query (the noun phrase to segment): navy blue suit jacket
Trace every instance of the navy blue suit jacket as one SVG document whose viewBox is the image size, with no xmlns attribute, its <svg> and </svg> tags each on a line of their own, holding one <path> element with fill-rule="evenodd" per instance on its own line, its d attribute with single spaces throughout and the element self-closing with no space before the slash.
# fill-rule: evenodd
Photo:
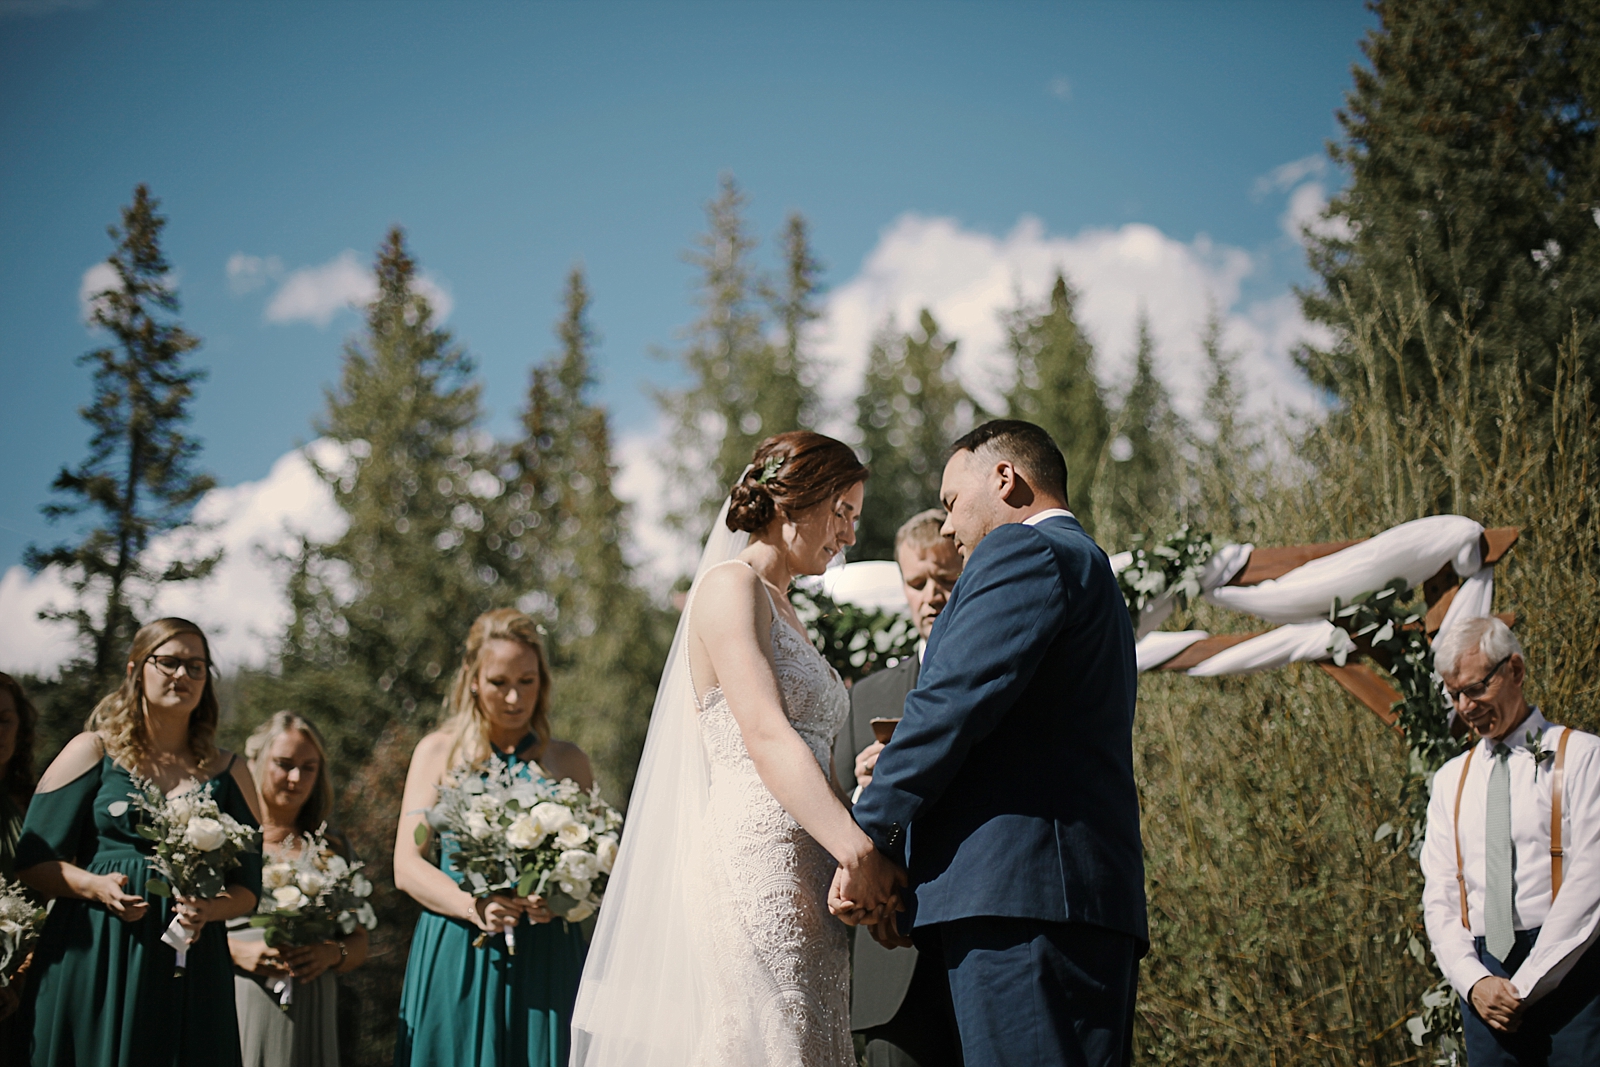
<svg viewBox="0 0 1600 1067">
<path fill-rule="evenodd" d="M 916 901 L 914 927 L 983 915 L 1096 924 L 1148 942 L 1138 801 L 1133 773 L 1131 736 L 1135 707 L 1136 663 L 1132 625 L 1107 557 L 1075 519 L 1056 515 L 1033 526 L 1003 524 L 978 544 L 933 628 L 917 686 L 905 700 L 904 716 L 853 811 L 857 822 L 883 853 L 908 867 Z"/>
</svg>

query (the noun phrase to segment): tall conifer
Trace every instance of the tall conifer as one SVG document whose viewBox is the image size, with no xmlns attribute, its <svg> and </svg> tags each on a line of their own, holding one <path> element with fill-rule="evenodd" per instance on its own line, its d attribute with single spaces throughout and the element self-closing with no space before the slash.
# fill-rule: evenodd
<svg viewBox="0 0 1600 1067">
<path fill-rule="evenodd" d="M 1126 547 L 1133 534 L 1144 532 L 1164 535 L 1181 506 L 1179 495 L 1184 458 L 1182 422 L 1172 408 L 1170 394 L 1155 369 L 1155 348 L 1147 316 L 1141 311 L 1138 317 L 1134 375 L 1111 423 L 1111 436 L 1094 489 L 1101 540 L 1113 549 Z"/>
<path fill-rule="evenodd" d="M 146 554 L 152 539 L 187 524 L 192 506 L 215 482 L 193 468 L 201 444 L 184 432 L 195 385 L 205 374 L 187 365 L 186 356 L 201 344 L 175 320 L 180 302 L 160 240 L 166 221 L 145 184 L 138 185 L 131 205 L 122 209 L 122 225 L 107 228 L 115 247 L 107 260 L 116 278 L 92 299 L 89 323 L 111 334 L 116 344 L 86 353 L 79 362 L 93 366 L 93 401 L 80 412 L 92 430 L 88 456 L 75 467 L 61 469 L 51 487 L 65 498 L 41 509 L 52 522 L 87 514 L 96 516 L 78 542 L 27 550 L 26 562 L 33 571 L 59 566 L 79 601 L 74 608 L 44 612 L 44 617 L 73 623 L 81 642 L 81 657 L 62 673 L 82 683 L 82 699 L 98 695 L 116 684 L 141 611 L 160 583 L 204 577 L 220 559 L 220 553 L 153 563 Z"/>
<path fill-rule="evenodd" d="M 1015 361 L 1015 383 L 1006 397 L 1011 416 L 1038 424 L 1048 432 L 1062 450 L 1068 467 L 1068 491 L 1072 510 L 1089 532 L 1094 532 L 1094 481 L 1107 439 L 1109 420 L 1103 391 L 1095 375 L 1093 346 L 1075 318 L 1076 294 L 1059 272 L 1046 302 L 1041 308 L 1024 304 L 1004 315 L 1008 347 Z"/>
<path fill-rule="evenodd" d="M 945 336 L 929 310 L 920 312 L 917 331 L 899 335 L 888 325 L 873 339 L 863 391 L 857 402 L 857 427 L 861 435 L 863 458 L 871 469 L 856 544 L 849 554 L 854 559 L 892 559 L 894 531 L 913 513 L 938 505 L 943 468 L 949 444 L 972 426 L 977 406 L 957 379 L 952 365 L 958 342 Z"/>
<path fill-rule="evenodd" d="M 613 493 L 614 470 L 608 415 L 592 401 L 594 334 L 588 319 L 589 295 L 581 269 L 570 272 L 557 331 L 561 351 L 532 372 L 520 441 L 511 446 L 510 491 L 504 499 L 507 555 L 516 559 L 515 578 L 525 592 L 520 602 L 545 627 L 554 680 L 553 722 L 557 735 L 577 742 L 588 752 L 611 800 L 625 802 L 640 752 L 670 632 L 662 614 L 635 584 L 633 573 L 622 552 L 627 508 Z"/>
<path fill-rule="evenodd" d="M 807 244 L 803 220 L 792 216 L 785 238 L 786 272 L 775 298 L 785 334 L 780 344 L 768 340 L 763 296 L 773 297 L 773 289 L 764 283 L 753 257 L 757 242 L 748 232 L 744 218 L 746 199 L 731 176 L 723 175 L 719 195 L 707 205 L 707 229 L 688 258 L 700 271 L 699 295 L 700 317 L 690 326 L 680 358 L 691 382 L 685 388 L 656 394 L 671 423 L 672 457 L 666 465 L 679 494 L 678 506 L 669 513 L 668 522 L 698 541 L 759 441 L 769 435 L 807 426 L 815 403 L 802 341 L 804 326 L 814 316 L 817 267 Z"/>
<path fill-rule="evenodd" d="M 1552 385 L 1557 348 L 1576 324 L 1582 335 L 1600 326 L 1600 141 L 1597 136 L 1597 103 L 1600 99 L 1600 9 L 1593 4 L 1543 0 L 1379 0 L 1372 5 L 1380 23 L 1362 45 L 1371 66 L 1354 69 L 1355 86 L 1339 116 L 1346 138 L 1331 153 L 1350 173 L 1349 186 L 1328 205 L 1330 224 L 1317 227 L 1308 250 L 1321 284 L 1301 294 L 1307 318 L 1333 326 L 1344 340 L 1329 353 L 1307 353 L 1303 363 L 1319 383 L 1344 396 L 1357 369 L 1352 337 L 1367 319 L 1394 320 L 1420 296 L 1434 306 L 1434 329 L 1464 328 L 1476 332 L 1485 362 L 1506 367 L 1515 358 L 1544 384 Z M 1431 367 L 1416 333 L 1382 372 L 1394 403 L 1454 386 L 1457 366 Z M 1595 345 L 1585 344 L 1590 380 L 1597 383 Z"/>
<path fill-rule="evenodd" d="M 1257 498 L 1261 481 L 1260 458 L 1263 446 L 1257 424 L 1243 411 L 1243 390 L 1237 376 L 1238 355 L 1224 348 L 1222 323 L 1214 309 L 1201 332 L 1201 344 L 1205 359 L 1206 389 L 1201 408 L 1201 435 L 1195 443 L 1198 521 L 1214 535 L 1237 538 L 1246 534 L 1243 525 L 1251 503 Z"/>
</svg>

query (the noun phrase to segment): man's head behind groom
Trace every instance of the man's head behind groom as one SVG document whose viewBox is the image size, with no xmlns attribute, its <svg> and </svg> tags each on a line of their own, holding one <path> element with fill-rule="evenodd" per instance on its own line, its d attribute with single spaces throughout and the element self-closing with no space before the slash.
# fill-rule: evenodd
<svg viewBox="0 0 1600 1067">
<path fill-rule="evenodd" d="M 952 444 L 939 492 L 947 514 L 941 533 L 952 540 L 963 558 L 968 558 L 984 537 L 1003 524 L 1023 521 L 1044 510 L 1068 507 L 1067 472 L 1064 456 L 1049 435 L 1040 427 L 1022 420 L 1000 419 L 979 426 Z"/>
<path fill-rule="evenodd" d="M 916 628 L 923 639 L 929 637 L 935 618 L 943 609 L 962 570 L 962 560 L 952 541 L 940 532 L 947 514 L 936 507 L 919 513 L 901 525 L 895 536 L 894 556 L 902 577 L 903 591 Z"/>
</svg>

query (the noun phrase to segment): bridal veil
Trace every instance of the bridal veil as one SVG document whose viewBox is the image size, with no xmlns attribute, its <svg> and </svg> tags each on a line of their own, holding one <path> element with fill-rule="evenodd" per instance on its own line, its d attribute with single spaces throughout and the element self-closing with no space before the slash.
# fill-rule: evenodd
<svg viewBox="0 0 1600 1067">
<path fill-rule="evenodd" d="M 688 666 L 687 631 L 690 604 L 706 570 L 735 557 L 748 544 L 749 534 L 729 532 L 725 522 L 729 504 L 725 501 L 708 537 L 659 685 L 620 846 L 583 973 L 572 1022 L 572 1067 L 686 1067 L 694 1063 L 708 1015 L 704 955 L 711 950 L 701 931 L 708 920 L 715 921 L 716 902 L 696 898 L 704 819 L 709 792 L 710 768 L 699 734 L 696 701 Z M 758 1044 L 748 1063 L 762 1060 Z"/>
</svg>

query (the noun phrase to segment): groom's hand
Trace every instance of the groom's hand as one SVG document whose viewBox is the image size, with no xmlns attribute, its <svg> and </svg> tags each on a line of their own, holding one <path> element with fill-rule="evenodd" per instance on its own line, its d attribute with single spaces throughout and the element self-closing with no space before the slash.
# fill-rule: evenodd
<svg viewBox="0 0 1600 1067">
<path fill-rule="evenodd" d="M 829 908 L 833 915 L 850 925 L 881 922 L 900 904 L 897 890 L 907 884 L 908 879 L 905 871 L 874 848 L 853 864 L 841 864 L 835 873 L 829 893 Z"/>
<path fill-rule="evenodd" d="M 898 912 L 904 912 L 903 902 L 881 922 L 869 926 L 870 935 L 883 947 L 889 949 L 914 947 L 912 939 L 899 931 L 896 916 Z"/>
</svg>

